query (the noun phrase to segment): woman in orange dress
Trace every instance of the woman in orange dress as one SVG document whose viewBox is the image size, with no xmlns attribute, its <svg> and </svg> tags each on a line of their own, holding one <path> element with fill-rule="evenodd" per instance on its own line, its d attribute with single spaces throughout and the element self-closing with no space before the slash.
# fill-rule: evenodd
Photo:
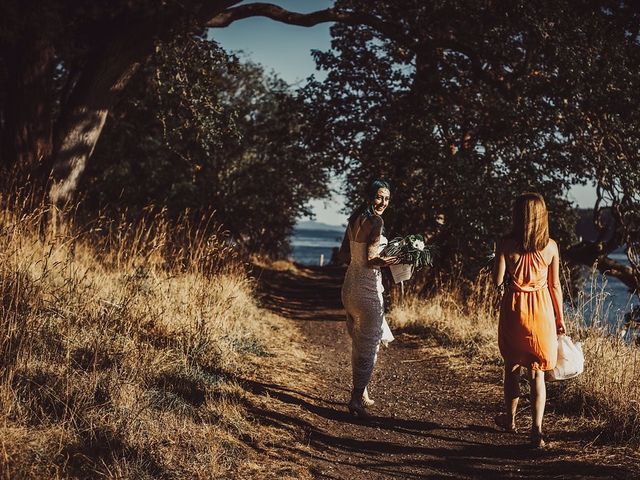
<svg viewBox="0 0 640 480">
<path fill-rule="evenodd" d="M 565 333 L 562 304 L 562 293 L 559 277 L 559 253 L 557 243 L 549 238 L 548 213 L 543 197 L 536 193 L 524 193 L 516 199 L 513 210 L 513 227 L 511 233 L 499 241 L 496 247 L 496 259 L 493 272 L 494 283 L 506 286 L 500 308 L 498 336 L 499 348 L 505 362 L 504 383 L 504 397 L 506 413 L 497 417 L 496 421 L 508 431 L 516 431 L 515 417 L 519 396 L 520 367 L 525 367 L 530 385 L 532 412 L 531 443 L 541 448 L 545 444 L 542 431 L 542 422 L 546 399 L 544 371 L 554 369 L 557 359 L 557 335 Z"/>
</svg>

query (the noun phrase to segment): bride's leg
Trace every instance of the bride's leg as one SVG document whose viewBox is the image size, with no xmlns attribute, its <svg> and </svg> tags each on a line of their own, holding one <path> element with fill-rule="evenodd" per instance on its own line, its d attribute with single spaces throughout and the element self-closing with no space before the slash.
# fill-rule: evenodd
<svg viewBox="0 0 640 480">
<path fill-rule="evenodd" d="M 367 407 L 373 406 L 375 403 L 375 401 L 369 397 L 368 390 L 366 386 L 363 393 L 363 405 Z M 379 342 L 376 348 L 374 357 L 373 361 L 374 367 L 377 362 L 377 356 L 379 352 L 380 346 Z"/>
<path fill-rule="evenodd" d="M 357 382 L 358 370 L 358 348 L 358 340 L 354 332 L 354 319 L 351 315 L 347 315 L 347 329 L 351 338 L 351 357 L 352 377 L 352 381 L 353 389 L 355 390 Z"/>
<path fill-rule="evenodd" d="M 360 414 L 364 413 L 365 402 L 363 396 L 366 388 L 370 380 L 377 357 L 381 335 L 381 320 L 384 314 L 380 304 L 373 302 L 361 309 L 358 319 L 354 319 L 354 327 L 351 332 L 352 347 L 353 390 L 349 407 L 351 411 Z"/>
<path fill-rule="evenodd" d="M 359 391 L 362 398 L 365 393 L 368 384 L 371 378 L 373 369 L 377 358 L 378 344 L 376 343 L 372 346 L 370 342 L 365 338 L 354 338 L 352 344 L 352 358 L 353 378 L 354 392 Z"/>
<path fill-rule="evenodd" d="M 354 321 L 355 321 L 353 316 L 347 313 L 346 316 L 346 325 L 349 336 L 353 339 L 354 335 Z"/>
<path fill-rule="evenodd" d="M 355 334 L 355 318 L 347 312 L 346 324 L 348 333 L 351 339 L 351 356 L 352 378 L 353 386 L 351 394 L 351 399 L 349 403 L 351 411 L 353 405 L 361 409 L 362 405 L 363 393 L 366 388 L 361 388 L 357 387 L 359 374 L 359 364 L 361 363 L 359 360 L 359 345 L 358 338 Z"/>
<path fill-rule="evenodd" d="M 372 349 L 365 345 L 360 344 L 358 349 L 355 349 L 355 340 L 352 358 L 353 360 L 353 381 L 354 387 L 351 394 L 351 399 L 349 403 L 349 411 L 353 414 L 364 418 L 369 416 L 365 409 L 373 405 L 375 402 L 368 397 L 367 386 L 371 377 L 376 360 L 378 347 Z"/>
</svg>

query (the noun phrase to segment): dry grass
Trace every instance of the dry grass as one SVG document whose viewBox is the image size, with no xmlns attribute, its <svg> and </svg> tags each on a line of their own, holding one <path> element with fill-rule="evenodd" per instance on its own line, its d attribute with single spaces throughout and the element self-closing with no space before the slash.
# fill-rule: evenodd
<svg viewBox="0 0 640 480">
<path fill-rule="evenodd" d="M 483 273 L 480 279 L 469 288 L 463 288 L 453 281 L 441 284 L 434 288 L 434 294 L 427 299 L 409 296 L 401 303 L 394 307 L 389 316 L 389 320 L 393 327 L 403 329 L 433 337 L 443 346 L 459 348 L 470 357 L 477 357 L 483 362 L 494 361 L 499 354 L 497 347 L 497 320 L 494 312 L 498 294 L 491 286 L 487 274 Z"/>
<path fill-rule="evenodd" d="M 278 259 L 274 260 L 263 256 L 253 255 L 251 261 L 252 265 L 258 268 L 271 270 L 281 272 L 287 272 L 298 275 L 304 275 L 304 271 L 299 268 L 296 264 L 291 261 L 282 259 Z"/>
<path fill-rule="evenodd" d="M 585 372 L 575 379 L 562 383 L 559 394 L 559 404 L 564 411 L 577 412 L 584 416 L 597 420 L 602 426 L 602 438 L 635 445 L 640 444 L 640 360 L 638 346 L 624 339 L 619 317 L 613 325 L 608 319 L 613 315 L 608 310 L 608 306 L 605 280 L 598 288 L 593 272 L 589 291 L 570 301 L 575 306 L 567 313 L 572 339 L 582 342 L 585 359 Z"/>
<path fill-rule="evenodd" d="M 276 320 L 256 307 L 250 282 L 238 262 L 233 261 L 219 231 L 204 228 L 172 227 L 157 215 L 149 222 L 121 227 L 107 235 L 96 233 L 97 227 L 80 234 L 42 239 L 38 232 L 45 210 L 27 211 L 17 202 L 4 198 L 0 212 L 0 349 L 3 367 L 0 376 L 0 478 L 245 478 L 268 475 L 256 460 L 255 445 L 269 441 L 267 432 L 251 420 L 249 395 L 235 379 L 248 374 L 268 352 L 266 343 Z M 292 466 L 271 464 L 271 474 L 285 479 Z"/>
<path fill-rule="evenodd" d="M 592 286 L 591 293 L 570 300 L 575 306 L 566 314 L 569 331 L 573 340 L 582 342 L 585 356 L 585 372 L 575 379 L 554 384 L 551 388 L 550 393 L 558 410 L 570 414 L 577 414 L 596 422 L 601 427 L 601 439 L 612 440 L 632 445 L 640 445 L 640 359 L 638 347 L 623 340 L 619 331 L 608 324 L 604 288 L 597 289 Z M 492 287 L 487 274 L 482 274 L 470 289 L 463 290 L 453 283 L 439 286 L 430 298 L 422 299 L 411 297 L 390 312 L 389 319 L 393 326 L 430 336 L 443 346 L 454 348 L 463 353 L 473 362 L 479 364 L 500 364 L 501 360 L 497 345 L 497 291 Z"/>
</svg>

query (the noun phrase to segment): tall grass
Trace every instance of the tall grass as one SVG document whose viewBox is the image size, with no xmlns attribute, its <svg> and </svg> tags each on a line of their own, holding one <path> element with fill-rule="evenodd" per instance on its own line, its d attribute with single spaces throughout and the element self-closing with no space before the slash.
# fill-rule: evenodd
<svg viewBox="0 0 640 480">
<path fill-rule="evenodd" d="M 576 299 L 571 299 L 572 308 L 568 308 L 567 315 L 572 338 L 582 342 L 585 356 L 585 372 L 577 378 L 562 384 L 559 390 L 558 404 L 564 411 L 579 412 L 583 415 L 599 420 L 602 426 L 602 437 L 620 442 L 630 442 L 635 445 L 640 444 L 640 368 L 639 345 L 627 338 L 620 318 L 615 318 L 607 298 L 606 277 L 601 277 L 600 282 L 596 281 L 596 273 L 592 272 L 590 284 L 586 292 L 581 292 Z"/>
<path fill-rule="evenodd" d="M 397 299 L 389 317 L 391 323 L 394 327 L 422 334 L 434 338 L 442 345 L 461 349 L 468 356 L 477 357 L 482 361 L 494 361 L 499 354 L 497 347 L 497 322 L 495 314 L 496 305 L 499 300 L 499 293 L 491 285 L 488 273 L 483 271 L 477 281 L 471 284 L 463 284 L 452 279 L 441 281 L 432 289 L 432 294 L 426 298 L 409 294 L 402 302 Z"/>
<path fill-rule="evenodd" d="M 254 303 L 251 284 L 219 230 L 207 225 L 168 224 L 158 213 L 137 224 L 99 225 L 55 237 L 40 235 L 46 209 L 25 209 L 18 198 L 3 198 L 0 210 L 0 370 L 0 478 L 213 478 L 243 476 L 243 470 L 257 468 L 250 462 L 253 426 L 245 410 L 246 394 L 233 379 L 249 369 L 248 359 L 267 354 L 262 341 L 270 319 Z"/>
<path fill-rule="evenodd" d="M 624 340 L 619 329 L 612 326 L 608 319 L 609 314 L 604 286 L 598 288 L 593 280 L 590 292 L 569 300 L 572 305 L 565 313 L 569 334 L 573 340 L 582 342 L 585 359 L 585 372 L 577 378 L 555 384 L 552 389 L 555 405 L 558 410 L 595 419 L 601 427 L 601 438 L 636 445 L 640 444 L 640 356 L 639 347 Z M 462 287 L 454 282 L 440 284 L 429 298 L 407 297 L 403 303 L 398 302 L 389 315 L 390 323 L 397 328 L 407 329 L 433 338 L 441 345 L 453 348 L 466 355 L 470 361 L 479 364 L 501 364 L 501 359 L 497 344 L 497 310 L 500 294 L 492 285 L 488 273 L 483 272 L 473 284 Z"/>
</svg>

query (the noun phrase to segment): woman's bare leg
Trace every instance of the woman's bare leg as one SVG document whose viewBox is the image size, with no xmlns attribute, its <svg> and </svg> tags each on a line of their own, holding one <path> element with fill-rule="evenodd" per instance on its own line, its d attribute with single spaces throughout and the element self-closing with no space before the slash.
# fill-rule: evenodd
<svg viewBox="0 0 640 480">
<path fill-rule="evenodd" d="M 505 411 L 507 416 L 505 428 L 515 429 L 515 417 L 520 394 L 519 382 L 520 376 L 520 367 L 517 365 L 505 364 L 504 377 L 504 395 Z"/>
<path fill-rule="evenodd" d="M 531 389 L 532 421 L 532 432 L 541 435 L 542 433 L 542 424 L 546 400 L 546 388 L 544 376 L 544 371 L 538 370 L 528 370 L 528 379 L 530 383 Z"/>
</svg>

